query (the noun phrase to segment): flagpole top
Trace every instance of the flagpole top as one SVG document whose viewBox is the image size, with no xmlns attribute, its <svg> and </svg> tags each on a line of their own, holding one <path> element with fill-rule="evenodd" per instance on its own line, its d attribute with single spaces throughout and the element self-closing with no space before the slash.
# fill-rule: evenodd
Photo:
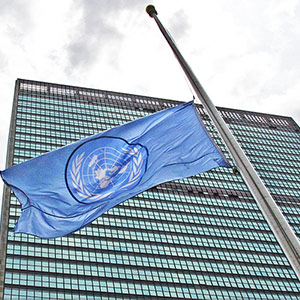
<svg viewBox="0 0 300 300">
<path fill-rule="evenodd" d="M 157 12 L 154 6 L 152 5 L 148 5 L 146 8 L 146 12 L 148 13 L 150 17 L 154 17 L 154 15 L 157 15 Z"/>
</svg>

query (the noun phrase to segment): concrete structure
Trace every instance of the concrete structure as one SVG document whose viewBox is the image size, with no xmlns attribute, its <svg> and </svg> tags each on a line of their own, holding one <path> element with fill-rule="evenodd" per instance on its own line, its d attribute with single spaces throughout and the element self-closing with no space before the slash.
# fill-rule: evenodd
<svg viewBox="0 0 300 300">
<path fill-rule="evenodd" d="M 7 187 L 4 191 L 1 231 L 1 258 L 0 291 L 4 289 L 4 299 L 157 299 L 299 299 L 300 283 L 261 212 L 240 175 L 224 168 L 220 168 L 189 178 L 160 185 L 136 196 L 111 210 L 84 229 L 62 238 L 47 240 L 23 234 L 13 235 L 13 228 L 20 212 L 20 205 Z M 177 104 L 176 101 L 48 83 L 24 80 L 17 80 L 13 108 L 7 159 L 7 166 L 18 163 L 92 134 Z M 300 233 L 300 131 L 299 127 L 291 118 L 223 108 L 217 108 L 267 186 L 272 196 L 299 237 Z M 202 107 L 198 106 L 199 113 L 215 141 L 230 159 L 221 140 Z"/>
</svg>

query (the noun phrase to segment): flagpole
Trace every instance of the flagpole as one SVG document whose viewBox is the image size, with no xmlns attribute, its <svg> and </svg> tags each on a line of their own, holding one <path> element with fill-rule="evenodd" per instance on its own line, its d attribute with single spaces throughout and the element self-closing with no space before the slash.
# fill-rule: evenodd
<svg viewBox="0 0 300 300">
<path fill-rule="evenodd" d="M 186 75 L 196 94 L 203 105 L 217 129 L 235 162 L 237 168 L 258 204 L 266 219 L 288 259 L 300 281 L 300 243 L 295 233 L 286 220 L 282 213 L 248 159 L 230 131 L 214 105 L 189 66 L 179 51 L 173 40 L 160 21 L 157 16 L 157 11 L 153 5 L 148 5 L 146 9 L 149 16 L 153 18 L 173 51 L 178 61 Z"/>
</svg>

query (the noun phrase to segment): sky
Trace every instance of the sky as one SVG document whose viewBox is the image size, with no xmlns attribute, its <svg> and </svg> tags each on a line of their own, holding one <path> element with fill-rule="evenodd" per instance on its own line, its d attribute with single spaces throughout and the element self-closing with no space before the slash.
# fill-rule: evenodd
<svg viewBox="0 0 300 300">
<path fill-rule="evenodd" d="M 290 116 L 300 125 L 300 0 L 187 0 L 183 1 L 171 0 L 158 1 L 130 0 L 0 0 L 0 98 L 1 102 L 0 117 L 0 170 L 5 168 L 6 151 L 15 80 L 20 78 L 93 88 L 184 101 L 190 101 L 194 95 L 174 56 L 155 23 L 145 11 L 147 4 L 153 4 L 156 8 L 159 19 L 171 34 L 180 50 L 213 102 L 217 106 Z M 2 182 L 0 188 L 2 196 Z"/>
</svg>

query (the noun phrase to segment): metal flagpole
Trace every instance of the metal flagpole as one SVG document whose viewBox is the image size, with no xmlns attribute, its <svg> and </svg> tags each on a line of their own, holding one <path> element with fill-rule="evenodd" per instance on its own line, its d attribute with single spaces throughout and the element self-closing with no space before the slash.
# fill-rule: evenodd
<svg viewBox="0 0 300 300">
<path fill-rule="evenodd" d="M 189 66 L 181 54 L 170 36 L 161 23 L 157 16 L 157 12 L 153 5 L 148 5 L 146 10 L 150 17 L 154 18 L 154 19 L 175 55 L 178 61 L 186 75 L 195 92 L 205 108 L 225 143 L 229 151 L 235 162 L 236 166 L 257 202 L 266 219 L 299 279 L 300 281 L 300 243 L 295 233 L 286 220 L 282 213 L 248 159 L 230 131 L 205 91 Z"/>
</svg>

